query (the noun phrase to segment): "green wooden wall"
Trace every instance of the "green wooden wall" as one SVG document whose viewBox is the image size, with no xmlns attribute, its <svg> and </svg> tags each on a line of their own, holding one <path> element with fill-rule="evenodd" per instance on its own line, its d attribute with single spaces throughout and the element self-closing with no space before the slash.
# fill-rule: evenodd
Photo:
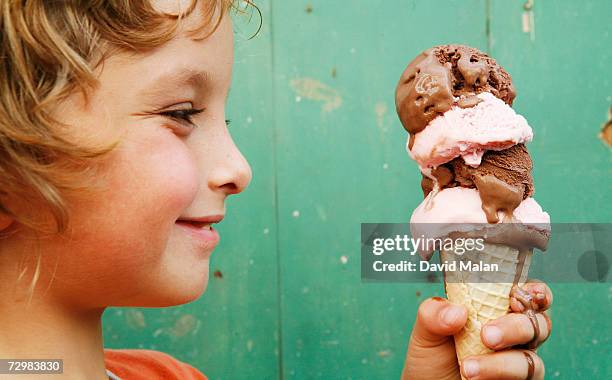
<svg viewBox="0 0 612 380">
<path fill-rule="evenodd" d="M 232 134 L 253 168 L 254 178 L 247 192 L 229 201 L 226 220 L 219 226 L 222 242 L 212 257 L 210 287 L 201 299 L 184 306 L 164 309 L 110 308 L 104 316 L 105 345 L 112 348 L 141 347 L 165 351 L 198 367 L 213 379 L 398 379 L 401 372 L 407 341 L 419 302 L 429 296 L 444 294 L 440 284 L 363 284 L 360 279 L 360 222 L 406 222 L 422 198 L 417 167 L 404 152 L 406 135 L 395 114 L 394 87 L 405 65 L 419 52 L 433 45 L 452 42 L 469 44 L 491 53 L 512 74 L 518 93 L 514 108 L 528 118 L 536 133 L 529 148 L 535 163 L 536 198 L 556 222 L 612 222 L 612 152 L 597 136 L 612 102 L 610 21 L 612 1 L 535 0 L 531 32 L 523 32 L 523 1 L 507 0 L 316 0 L 257 0 L 263 15 L 263 28 L 256 38 L 247 40 L 257 26 L 257 17 L 236 16 L 236 56 L 234 82 L 228 107 Z M 612 287 L 608 284 L 550 284 L 555 294 L 553 337 L 539 351 L 547 365 L 547 379 L 612 379 L 610 325 Z"/>
</svg>

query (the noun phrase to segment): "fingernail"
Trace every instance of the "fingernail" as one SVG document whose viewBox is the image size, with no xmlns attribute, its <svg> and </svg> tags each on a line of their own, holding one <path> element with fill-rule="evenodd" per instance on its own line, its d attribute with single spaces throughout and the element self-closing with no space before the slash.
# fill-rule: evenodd
<svg viewBox="0 0 612 380">
<path fill-rule="evenodd" d="M 458 319 L 462 316 L 462 312 L 463 312 L 461 308 L 457 306 L 450 305 L 444 309 L 442 313 L 442 319 L 444 323 L 450 326 L 450 325 L 454 325 Z"/>
<path fill-rule="evenodd" d="M 495 326 L 486 326 L 483 333 L 484 337 L 488 344 L 492 346 L 497 346 L 500 342 L 501 344 L 502 338 L 503 338 L 501 329 Z"/>
<path fill-rule="evenodd" d="M 468 377 L 473 377 L 478 375 L 479 373 L 479 365 L 477 361 L 475 360 L 467 360 L 463 362 L 463 371 L 465 376 Z"/>
</svg>

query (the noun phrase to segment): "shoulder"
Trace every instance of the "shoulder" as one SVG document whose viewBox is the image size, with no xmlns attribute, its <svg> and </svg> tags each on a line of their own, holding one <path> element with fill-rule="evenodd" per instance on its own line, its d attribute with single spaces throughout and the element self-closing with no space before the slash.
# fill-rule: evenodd
<svg viewBox="0 0 612 380">
<path fill-rule="evenodd" d="M 123 380 L 135 380 L 156 378 L 190 380 L 207 380 L 206 376 L 190 365 L 179 360 L 168 354 L 159 351 L 144 349 L 104 349 L 105 362 L 107 370 L 108 369 Z"/>
</svg>

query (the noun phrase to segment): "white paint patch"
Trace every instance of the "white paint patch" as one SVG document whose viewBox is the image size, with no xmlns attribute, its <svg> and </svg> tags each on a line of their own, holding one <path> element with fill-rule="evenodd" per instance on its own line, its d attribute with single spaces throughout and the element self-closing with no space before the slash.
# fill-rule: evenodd
<svg viewBox="0 0 612 380">
<path fill-rule="evenodd" d="M 292 216 L 295 218 L 297 218 L 301 215 L 300 214 L 299 210 L 295 210 L 292 212 Z"/>
<path fill-rule="evenodd" d="M 325 112 L 330 112 L 338 108 L 342 105 L 342 98 L 337 90 L 313 78 L 304 77 L 302 78 L 293 79 L 290 83 L 291 87 L 297 95 L 296 98 L 296 102 L 299 102 L 303 98 L 311 100 L 318 101 L 323 103 L 322 110 Z"/>
<path fill-rule="evenodd" d="M 382 350 L 378 352 L 378 356 L 380 356 L 382 358 L 390 356 L 392 354 L 391 350 L 387 349 L 386 350 Z"/>
<path fill-rule="evenodd" d="M 316 207 L 317 213 L 321 221 L 327 221 L 327 214 L 324 208 L 318 205 Z"/>
<path fill-rule="evenodd" d="M 346 255 L 342 255 L 340 258 L 340 262 L 343 264 L 347 264 L 348 260 L 348 257 Z"/>
<path fill-rule="evenodd" d="M 146 325 L 144 314 L 141 311 L 132 309 L 127 310 L 125 317 L 126 321 L 126 322 L 130 328 L 135 329 L 141 329 L 147 326 Z"/>
<path fill-rule="evenodd" d="M 377 126 L 382 129 L 383 129 L 384 125 L 384 119 L 388 111 L 388 106 L 383 102 L 379 102 L 375 104 L 374 111 L 376 116 L 377 122 Z"/>
</svg>

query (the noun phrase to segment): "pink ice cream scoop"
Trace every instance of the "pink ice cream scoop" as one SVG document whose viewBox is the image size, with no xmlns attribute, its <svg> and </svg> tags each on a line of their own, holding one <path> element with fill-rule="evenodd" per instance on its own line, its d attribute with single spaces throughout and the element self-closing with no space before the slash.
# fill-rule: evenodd
<svg viewBox="0 0 612 380">
<path fill-rule="evenodd" d="M 429 168 L 434 168 L 461 156 L 467 165 L 477 167 L 480 163 L 485 150 L 503 150 L 519 144 L 531 141 L 533 134 L 532 130 L 523 116 L 519 115 L 509 106 L 501 100 L 490 93 L 484 92 L 476 95 L 481 101 L 473 107 L 463 108 L 457 105 L 452 106 L 450 110 L 432 120 L 423 130 L 415 134 L 411 149 L 408 144 L 407 149 L 410 155 L 418 164 L 422 171 Z"/>
<path fill-rule="evenodd" d="M 421 237 L 434 238 L 446 236 L 453 232 L 465 232 L 486 229 L 496 226 L 501 226 L 502 220 L 509 221 L 501 211 L 499 217 L 500 221 L 496 224 L 489 224 L 482 208 L 482 203 L 478 190 L 471 188 L 455 187 L 441 190 L 436 194 L 432 191 L 414 211 L 410 220 L 410 228 L 413 237 Z M 533 198 L 529 197 L 521 202 L 513 212 L 511 222 L 517 225 L 533 245 L 540 249 L 545 249 L 550 233 L 550 217 Z M 510 239 L 514 245 L 518 236 L 516 231 L 509 228 L 506 222 L 500 230 L 505 234 L 499 239 Z M 421 250 L 419 254 L 428 259 L 432 252 L 431 250 Z"/>
</svg>

